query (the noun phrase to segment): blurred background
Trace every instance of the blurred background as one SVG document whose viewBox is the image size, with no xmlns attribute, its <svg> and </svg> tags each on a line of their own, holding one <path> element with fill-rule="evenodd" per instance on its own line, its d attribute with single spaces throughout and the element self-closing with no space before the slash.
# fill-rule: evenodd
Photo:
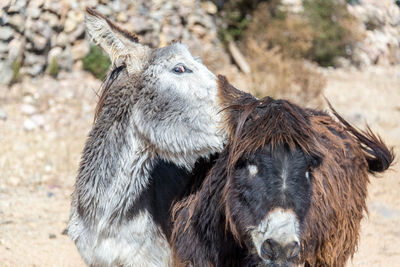
<svg viewBox="0 0 400 267">
<path fill-rule="evenodd" d="M 400 1 L 378 0 L 217 0 L 213 1 L 187 0 L 176 1 L 170 0 L 1 0 L 0 11 L 0 266 L 84 266 L 73 244 L 64 233 L 68 219 L 71 194 L 83 145 L 93 122 L 94 107 L 98 99 L 97 93 L 110 64 L 108 57 L 88 40 L 83 22 L 85 6 L 93 7 L 126 29 L 137 33 L 142 43 L 161 48 L 173 40 L 180 40 L 215 73 L 226 75 L 235 86 L 261 97 L 266 95 L 287 98 L 303 106 L 325 108 L 324 95 L 328 98 L 336 109 L 353 124 L 363 128 L 366 123 L 400 154 Z M 368 202 L 370 213 L 363 223 L 359 250 L 348 266 L 400 266 L 400 251 L 398 247 L 400 239 L 400 179 L 397 165 L 377 179 L 371 177 Z"/>
</svg>

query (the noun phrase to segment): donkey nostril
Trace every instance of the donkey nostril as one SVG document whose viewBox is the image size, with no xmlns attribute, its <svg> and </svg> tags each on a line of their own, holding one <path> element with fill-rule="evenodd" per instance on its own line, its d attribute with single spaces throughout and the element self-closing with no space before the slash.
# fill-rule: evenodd
<svg viewBox="0 0 400 267">
<path fill-rule="evenodd" d="M 294 258 L 299 254 L 300 250 L 300 246 L 299 242 L 295 241 L 287 245 L 286 250 L 287 250 L 286 254 L 288 259 Z"/>
<path fill-rule="evenodd" d="M 263 242 L 261 249 L 262 256 L 267 259 L 271 259 L 274 257 L 275 251 L 274 251 L 276 248 L 278 244 L 274 240 L 270 239 L 268 239 Z"/>
</svg>

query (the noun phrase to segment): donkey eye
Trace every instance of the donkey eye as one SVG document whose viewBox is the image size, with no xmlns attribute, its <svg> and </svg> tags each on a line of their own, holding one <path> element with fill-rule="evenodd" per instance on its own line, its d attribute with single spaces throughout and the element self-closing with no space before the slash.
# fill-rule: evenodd
<svg viewBox="0 0 400 267">
<path fill-rule="evenodd" d="M 175 66 L 172 70 L 174 73 L 179 74 L 187 72 L 189 70 L 183 65 L 179 65 Z"/>
<path fill-rule="evenodd" d="M 312 169 L 310 166 L 305 173 L 305 176 L 308 181 L 310 181 L 311 177 L 311 173 Z"/>
</svg>

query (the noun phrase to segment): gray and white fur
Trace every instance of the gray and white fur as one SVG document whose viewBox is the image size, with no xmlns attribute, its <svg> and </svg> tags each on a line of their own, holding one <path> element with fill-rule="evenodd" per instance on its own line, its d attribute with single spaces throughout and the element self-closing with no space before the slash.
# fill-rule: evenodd
<svg viewBox="0 0 400 267">
<path fill-rule="evenodd" d="M 92 10 L 88 9 L 85 20 L 89 36 L 108 53 L 115 67 L 123 66 L 120 72 L 109 79 L 114 79 L 107 90 L 103 105 L 98 114 L 84 148 L 73 194 L 68 234 L 75 243 L 85 262 L 91 266 L 171 266 L 171 251 L 165 235 L 145 208 L 133 213 L 131 208 L 140 205 L 140 194 L 148 187 L 150 174 L 157 157 L 191 171 L 197 159 L 222 150 L 224 138 L 219 126 L 220 118 L 217 100 L 217 78 L 200 61 L 193 57 L 184 45 L 177 43 L 158 49 L 152 49 L 138 43 L 132 35 L 119 28 L 103 16 Z M 172 70 L 177 66 L 185 66 L 186 72 L 177 74 Z"/>
</svg>

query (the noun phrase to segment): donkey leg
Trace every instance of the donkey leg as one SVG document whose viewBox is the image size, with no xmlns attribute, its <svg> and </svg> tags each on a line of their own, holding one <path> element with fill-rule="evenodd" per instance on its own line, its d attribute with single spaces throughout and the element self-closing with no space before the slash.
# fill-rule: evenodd
<svg viewBox="0 0 400 267">
<path fill-rule="evenodd" d="M 156 267 L 172 266 L 171 251 L 169 244 L 164 234 L 154 222 L 149 214 L 146 212 L 137 215 L 132 219 L 126 222 L 118 225 L 112 225 L 102 231 L 96 231 L 89 229 L 85 229 L 83 221 L 78 222 L 74 227 L 70 227 L 69 234 L 75 242 L 79 251 L 86 263 L 90 266 L 108 266 Z"/>
</svg>

